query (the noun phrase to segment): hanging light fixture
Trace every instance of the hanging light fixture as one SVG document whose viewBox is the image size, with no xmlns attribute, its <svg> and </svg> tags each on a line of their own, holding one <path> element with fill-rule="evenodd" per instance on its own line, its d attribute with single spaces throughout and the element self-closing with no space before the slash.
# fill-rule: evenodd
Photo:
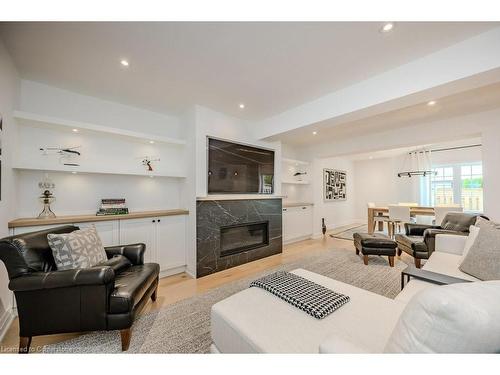
<svg viewBox="0 0 500 375">
<path fill-rule="evenodd" d="M 432 171 L 431 150 L 417 150 L 408 153 L 405 158 L 401 172 L 396 173 L 398 177 L 403 177 L 422 176 L 424 177 L 434 175 L 438 172 Z"/>
</svg>

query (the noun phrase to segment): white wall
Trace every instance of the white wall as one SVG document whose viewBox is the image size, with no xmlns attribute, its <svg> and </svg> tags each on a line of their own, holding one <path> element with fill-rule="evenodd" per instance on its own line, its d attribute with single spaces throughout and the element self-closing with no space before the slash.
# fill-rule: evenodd
<svg viewBox="0 0 500 375">
<path fill-rule="evenodd" d="M 159 177 L 116 175 L 104 174 L 100 175 L 79 173 L 75 174 L 64 172 L 50 172 L 49 176 L 56 186 L 54 193 L 56 200 L 50 207 L 57 216 L 77 214 L 95 214 L 102 198 L 125 198 L 130 211 L 141 211 L 180 208 L 184 208 L 181 203 L 182 183 L 174 179 Z M 18 193 L 16 211 L 16 217 L 35 217 L 39 214 L 43 207 L 38 198 L 41 193 L 37 183 L 44 178 L 44 172 L 38 171 L 18 171 Z"/>
<path fill-rule="evenodd" d="M 355 186 L 354 190 L 355 200 L 355 217 L 363 221 L 367 219 L 367 202 L 374 202 L 375 204 L 385 206 L 389 204 L 400 202 L 418 202 L 418 195 L 416 198 L 412 180 L 407 178 L 398 178 L 397 174 L 401 169 L 404 158 L 404 154 L 398 157 L 384 158 L 369 160 L 358 160 L 354 162 L 354 166 Z"/>
<path fill-rule="evenodd" d="M 321 219 L 324 218 L 328 229 L 344 225 L 351 224 L 355 219 L 355 204 L 356 200 L 355 191 L 356 177 L 354 173 L 354 166 L 353 162 L 345 158 L 328 158 L 324 159 L 315 159 L 312 164 L 312 179 L 313 201 L 314 205 L 313 214 L 313 236 L 318 238 L 321 234 Z M 347 198 L 345 201 L 325 202 L 323 198 L 323 168 L 343 170 L 347 172 L 346 186 L 347 188 Z"/>
<path fill-rule="evenodd" d="M 0 41 L 0 114 L 3 118 L 3 129 L 1 136 L 2 155 L 0 156 L 1 162 L 1 190 L 0 213 L 0 239 L 8 234 L 8 229 L 7 224 L 14 216 L 16 195 L 15 182 L 15 177 L 11 168 L 13 148 L 16 135 L 16 125 L 12 117 L 12 112 L 16 108 L 19 94 L 19 78 L 16 69 L 1 40 Z M 0 264 L 0 336 L 9 322 L 12 299 L 12 295 L 8 289 L 8 276 L 2 261 Z"/>
<path fill-rule="evenodd" d="M 21 87 L 20 109 L 24 111 L 58 118 L 67 119 L 94 124 L 170 137 L 175 138 L 182 138 L 183 134 L 181 122 L 178 117 L 146 110 L 69 91 L 32 81 L 22 80 Z"/>
</svg>

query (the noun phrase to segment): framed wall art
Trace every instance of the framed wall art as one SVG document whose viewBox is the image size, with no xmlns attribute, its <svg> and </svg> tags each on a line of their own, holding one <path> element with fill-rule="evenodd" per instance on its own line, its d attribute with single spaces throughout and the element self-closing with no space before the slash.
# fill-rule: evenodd
<svg viewBox="0 0 500 375">
<path fill-rule="evenodd" d="M 345 171 L 324 168 L 323 170 L 324 184 L 324 202 L 347 200 L 346 191 L 346 176 L 347 172 Z"/>
</svg>

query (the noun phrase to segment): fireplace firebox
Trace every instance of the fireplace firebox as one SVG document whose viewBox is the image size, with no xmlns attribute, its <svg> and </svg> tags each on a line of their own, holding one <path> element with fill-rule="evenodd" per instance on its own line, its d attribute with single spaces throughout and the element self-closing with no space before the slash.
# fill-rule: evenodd
<svg viewBox="0 0 500 375">
<path fill-rule="evenodd" d="M 261 221 L 263 222 L 241 223 L 243 224 L 229 225 L 220 227 L 220 256 L 223 257 L 262 247 L 269 245 L 269 221 Z"/>
</svg>

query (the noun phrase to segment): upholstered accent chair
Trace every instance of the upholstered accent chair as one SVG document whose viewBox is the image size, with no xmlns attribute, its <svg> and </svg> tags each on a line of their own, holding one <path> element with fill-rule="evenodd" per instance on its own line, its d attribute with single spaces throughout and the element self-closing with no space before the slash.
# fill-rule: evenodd
<svg viewBox="0 0 500 375">
<path fill-rule="evenodd" d="M 415 267 L 420 268 L 422 259 L 428 259 L 435 248 L 435 239 L 437 234 L 449 234 L 467 236 L 469 232 L 469 227 L 475 224 L 477 217 L 481 215 L 456 212 L 449 212 L 444 218 L 440 225 L 429 225 L 405 223 L 405 234 L 396 234 L 395 239 L 397 243 L 398 251 L 398 257 L 404 252 L 414 257 Z"/>
<path fill-rule="evenodd" d="M 122 350 L 128 350 L 131 336 L 131 328 L 135 318 L 150 298 L 155 302 L 157 293 L 159 274 L 159 265 L 154 263 L 144 263 L 144 253 L 146 249 L 143 243 L 104 248 L 109 259 L 91 268 L 63 270 L 58 271 L 46 236 L 51 233 L 69 233 L 79 228 L 74 226 L 62 226 L 57 228 L 7 237 L 0 240 L 0 258 L 6 266 L 10 280 L 9 289 L 13 291 L 16 299 L 19 319 L 20 335 L 19 353 L 28 353 L 32 336 L 74 332 L 80 332 L 100 330 L 120 330 Z"/>
</svg>

